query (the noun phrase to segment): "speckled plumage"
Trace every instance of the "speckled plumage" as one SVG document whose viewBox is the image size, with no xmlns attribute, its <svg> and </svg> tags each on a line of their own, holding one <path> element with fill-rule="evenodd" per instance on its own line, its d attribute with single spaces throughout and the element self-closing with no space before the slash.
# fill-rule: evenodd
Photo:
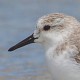
<svg viewBox="0 0 80 80">
<path fill-rule="evenodd" d="M 39 35 L 39 39 L 34 41 L 37 42 L 42 43 L 42 45 L 44 45 L 46 49 L 46 57 L 48 64 L 49 67 L 52 74 L 54 80 L 80 80 L 80 22 L 77 21 L 74 17 L 59 13 L 55 13 L 57 14 L 51 14 L 41 17 L 38 21 L 37 25 L 37 29 L 39 33 L 35 35 Z M 47 31 L 44 31 L 43 28 L 46 25 L 50 25 L 51 27 L 51 29 Z"/>
</svg>

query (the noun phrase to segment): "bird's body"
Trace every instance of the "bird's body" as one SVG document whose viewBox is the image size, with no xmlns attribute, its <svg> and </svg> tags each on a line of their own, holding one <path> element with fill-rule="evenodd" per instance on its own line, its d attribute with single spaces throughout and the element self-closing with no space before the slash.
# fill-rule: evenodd
<svg viewBox="0 0 80 80">
<path fill-rule="evenodd" d="M 52 73 L 53 80 L 80 80 L 80 23 L 73 17 L 58 13 L 54 14 L 50 14 L 42 17 L 38 20 L 37 27 L 32 36 L 35 38 L 30 38 L 31 36 L 9 49 L 9 51 L 15 50 L 16 49 L 25 45 L 25 43 L 28 44 L 33 42 L 32 39 L 34 39 L 34 42 L 39 43 L 41 43 L 45 48 L 46 54 L 45 54 L 48 65 L 49 68 L 51 73 Z"/>
<path fill-rule="evenodd" d="M 72 17 L 69 16 L 68 22 L 67 24 L 67 19 L 65 19 L 66 21 L 65 25 L 64 23 L 65 28 L 63 27 L 64 28 L 61 32 L 57 33 L 53 33 L 51 37 L 53 38 L 53 43 L 52 40 L 50 45 L 46 45 L 46 52 L 45 56 L 46 54 L 46 59 L 48 63 L 48 66 L 52 75 L 53 79 L 54 80 L 80 80 L 80 23 Z M 49 36 L 52 34 L 48 35 Z"/>
</svg>

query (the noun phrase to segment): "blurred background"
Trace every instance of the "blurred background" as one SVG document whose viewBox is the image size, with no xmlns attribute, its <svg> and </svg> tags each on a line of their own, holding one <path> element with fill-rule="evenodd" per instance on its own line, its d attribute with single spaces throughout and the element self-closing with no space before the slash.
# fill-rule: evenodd
<svg viewBox="0 0 80 80">
<path fill-rule="evenodd" d="M 79 20 L 80 20 L 80 0 L 0 0 L 0 80 L 51 80 L 51 77 L 48 70 L 46 65 L 45 58 L 44 50 L 37 44 L 32 44 L 19 49 L 13 52 L 8 52 L 8 49 L 12 46 L 16 44 L 18 42 L 24 39 L 31 34 L 32 34 L 36 26 L 36 21 L 37 23 L 38 18 L 46 14 L 51 13 L 57 13 L 55 12 L 63 13 L 74 16 Z"/>
</svg>

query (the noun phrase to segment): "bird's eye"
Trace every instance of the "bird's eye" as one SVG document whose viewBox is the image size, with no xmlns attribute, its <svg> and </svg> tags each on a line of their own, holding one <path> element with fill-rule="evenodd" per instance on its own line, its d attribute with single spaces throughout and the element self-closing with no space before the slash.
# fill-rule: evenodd
<svg viewBox="0 0 80 80">
<path fill-rule="evenodd" d="M 50 29 L 50 26 L 49 25 L 45 25 L 43 29 L 44 30 L 46 31 Z"/>
</svg>

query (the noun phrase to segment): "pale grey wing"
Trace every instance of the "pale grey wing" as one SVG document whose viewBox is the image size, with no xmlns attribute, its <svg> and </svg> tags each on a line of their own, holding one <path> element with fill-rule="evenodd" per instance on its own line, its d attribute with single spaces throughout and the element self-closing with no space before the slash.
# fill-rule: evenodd
<svg viewBox="0 0 80 80">
<path fill-rule="evenodd" d="M 76 62 L 79 63 L 80 63 L 80 51 L 75 57 Z"/>
<path fill-rule="evenodd" d="M 67 52 L 69 57 L 74 59 L 76 62 L 80 64 L 80 52 L 78 48 L 74 45 L 68 45 L 67 50 L 66 48 L 66 52 Z"/>
</svg>

